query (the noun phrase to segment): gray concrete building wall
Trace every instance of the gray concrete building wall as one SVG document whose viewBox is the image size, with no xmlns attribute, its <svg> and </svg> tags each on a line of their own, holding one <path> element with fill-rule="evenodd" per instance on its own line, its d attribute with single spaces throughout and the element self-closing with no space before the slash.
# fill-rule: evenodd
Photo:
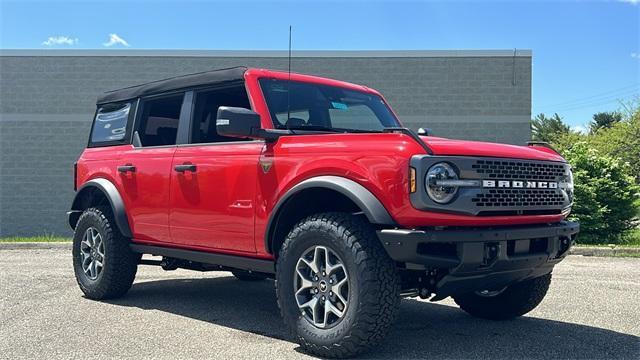
<svg viewBox="0 0 640 360">
<path fill-rule="evenodd" d="M 86 144 L 97 97 L 102 92 L 177 75 L 239 65 L 287 70 L 286 52 L 258 51 L 193 51 L 1 50 L 0 55 L 0 236 L 56 234 L 70 235 L 65 213 L 72 199 L 72 165 Z M 523 144 L 530 139 L 531 91 L 531 51 L 514 51 L 376 51 L 342 52 L 306 51 L 294 52 L 292 71 L 323 76 L 366 85 L 382 92 L 405 125 L 412 128 L 428 127 L 438 136 L 519 144 Z"/>
</svg>

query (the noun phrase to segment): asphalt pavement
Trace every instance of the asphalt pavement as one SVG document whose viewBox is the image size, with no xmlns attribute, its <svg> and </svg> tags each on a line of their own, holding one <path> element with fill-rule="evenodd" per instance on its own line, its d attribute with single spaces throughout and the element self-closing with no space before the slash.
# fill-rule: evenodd
<svg viewBox="0 0 640 360">
<path fill-rule="evenodd" d="M 0 250 L 0 358 L 13 359 L 91 358 L 95 359 L 132 358 L 177 359 L 206 358 L 229 359 L 283 359 L 307 357 L 289 337 L 279 316 L 272 281 L 253 283 L 240 282 L 225 272 L 202 273 L 183 270 L 167 272 L 155 267 L 141 266 L 132 289 L 124 298 L 106 302 L 91 301 L 83 297 L 75 282 L 68 249 Z M 384 343 L 362 358 L 496 359 L 503 358 L 640 359 L 640 259 L 570 256 L 555 269 L 551 288 L 542 304 L 527 316 L 514 320 L 499 322 L 476 319 L 465 314 L 450 299 L 436 303 L 411 299 L 403 300 L 399 316 Z"/>
</svg>

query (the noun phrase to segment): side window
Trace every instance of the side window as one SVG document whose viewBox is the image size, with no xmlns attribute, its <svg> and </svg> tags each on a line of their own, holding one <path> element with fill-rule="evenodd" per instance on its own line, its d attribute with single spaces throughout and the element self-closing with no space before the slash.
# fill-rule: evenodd
<svg viewBox="0 0 640 360">
<path fill-rule="evenodd" d="M 239 141 L 245 141 L 245 139 L 221 136 L 216 132 L 216 117 L 219 106 L 228 106 L 235 107 L 250 108 L 250 103 L 244 85 L 227 88 L 200 92 L 196 94 L 191 129 L 191 143 L 209 143 Z"/>
<path fill-rule="evenodd" d="M 141 145 L 144 147 L 151 146 L 175 145 L 177 134 L 180 115 L 184 94 L 151 99 L 142 101 L 142 113 L 137 126 L 137 130 Z"/>
<path fill-rule="evenodd" d="M 131 103 L 117 103 L 115 104 L 107 104 L 100 107 L 97 112 L 94 121 L 93 128 L 90 140 L 91 144 L 99 146 L 109 144 L 115 144 L 124 143 L 126 140 L 126 133 L 129 116 L 131 109 Z"/>
</svg>

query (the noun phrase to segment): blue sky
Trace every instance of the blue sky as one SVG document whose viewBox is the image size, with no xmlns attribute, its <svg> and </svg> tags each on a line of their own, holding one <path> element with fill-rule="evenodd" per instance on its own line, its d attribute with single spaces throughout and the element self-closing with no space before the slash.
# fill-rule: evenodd
<svg viewBox="0 0 640 360">
<path fill-rule="evenodd" d="M 533 49 L 533 85 L 532 112 L 559 113 L 572 126 L 586 125 L 594 112 L 616 110 L 620 101 L 637 97 L 640 91 L 640 0 L 612 1 L 451 1 L 447 2 L 419 1 L 410 2 L 368 1 L 295 2 L 201 1 L 14 1 L 0 0 L 0 49 L 62 48 L 201 49 L 251 50 L 256 49 L 286 49 L 288 24 L 294 27 L 294 50 L 507 49 Z"/>
</svg>

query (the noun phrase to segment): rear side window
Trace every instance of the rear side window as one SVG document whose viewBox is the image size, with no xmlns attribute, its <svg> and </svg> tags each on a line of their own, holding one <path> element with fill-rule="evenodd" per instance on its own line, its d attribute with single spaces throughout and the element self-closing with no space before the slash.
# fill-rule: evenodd
<svg viewBox="0 0 640 360">
<path fill-rule="evenodd" d="M 101 106 L 98 110 L 95 117 L 91 137 L 91 143 L 97 146 L 111 144 L 118 144 L 126 142 L 127 138 L 127 127 L 130 111 L 131 113 L 131 103 L 120 103 L 116 104 L 109 104 Z"/>
<path fill-rule="evenodd" d="M 143 147 L 152 146 L 156 146 L 175 145 L 177 136 L 180 115 L 184 94 L 181 94 L 154 99 L 144 100 L 142 104 L 142 113 L 136 130 L 140 139 L 140 142 Z"/>
</svg>

